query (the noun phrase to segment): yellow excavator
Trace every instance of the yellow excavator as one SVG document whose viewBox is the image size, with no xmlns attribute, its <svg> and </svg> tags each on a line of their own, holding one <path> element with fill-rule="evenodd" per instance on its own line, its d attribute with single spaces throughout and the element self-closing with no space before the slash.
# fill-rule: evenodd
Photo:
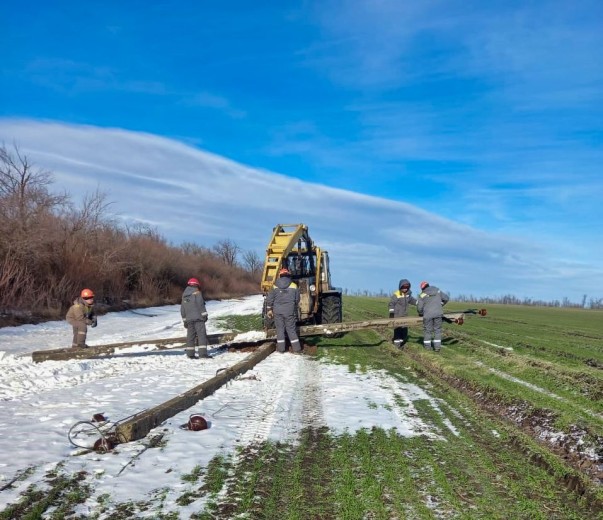
<svg viewBox="0 0 603 520">
<path fill-rule="evenodd" d="M 300 294 L 298 324 L 315 324 L 342 323 L 342 290 L 332 286 L 328 252 L 315 245 L 308 232 L 308 227 L 303 224 L 279 224 L 273 228 L 272 236 L 266 250 L 266 255 L 261 283 L 261 290 L 265 297 L 273 287 L 281 268 L 287 268 L 291 274 L 292 280 L 297 284 Z M 266 307 L 264 298 L 263 320 L 265 329 L 274 329 L 274 323 L 266 314 Z"/>
</svg>

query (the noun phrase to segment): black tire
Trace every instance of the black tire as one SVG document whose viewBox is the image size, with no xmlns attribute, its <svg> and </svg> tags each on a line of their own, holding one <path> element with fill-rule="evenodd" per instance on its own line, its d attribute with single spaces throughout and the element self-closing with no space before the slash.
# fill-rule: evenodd
<svg viewBox="0 0 603 520">
<path fill-rule="evenodd" d="M 336 295 L 331 295 L 323 297 L 321 307 L 321 324 L 336 323 L 341 323 L 342 319 L 342 313 L 341 298 Z"/>
<path fill-rule="evenodd" d="M 338 323 L 342 323 L 342 304 L 340 295 L 330 295 L 322 297 L 321 308 L 321 324 Z M 342 332 L 331 336 L 337 338 L 343 336 Z"/>
</svg>

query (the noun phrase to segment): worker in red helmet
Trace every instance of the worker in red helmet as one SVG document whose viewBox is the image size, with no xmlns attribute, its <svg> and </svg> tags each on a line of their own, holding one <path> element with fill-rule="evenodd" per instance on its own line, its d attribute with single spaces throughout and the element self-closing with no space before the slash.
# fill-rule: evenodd
<svg viewBox="0 0 603 520">
<path fill-rule="evenodd" d="M 291 346 L 291 353 L 299 353 L 302 349 L 296 330 L 299 301 L 300 299 L 298 287 L 291 279 L 291 274 L 288 269 L 282 268 L 279 272 L 279 277 L 276 281 L 274 286 L 267 296 L 266 301 L 267 317 L 274 320 L 277 337 L 277 351 L 283 354 L 286 350 L 286 339 L 288 336 Z"/>
<path fill-rule="evenodd" d="M 73 333 L 72 348 L 87 348 L 86 341 L 88 326 L 93 328 L 97 326 L 97 319 L 94 307 L 94 294 L 92 290 L 88 289 L 83 289 L 78 298 L 76 298 L 66 314 L 66 319 L 73 329 Z"/>
<path fill-rule="evenodd" d="M 407 317 L 411 306 L 416 305 L 417 301 L 412 294 L 410 281 L 407 279 L 401 279 L 399 282 L 399 286 L 398 290 L 394 292 L 389 302 L 388 310 L 389 310 L 389 318 L 400 317 Z M 402 350 L 408 339 L 408 326 L 400 326 L 394 328 L 393 343 L 398 348 Z"/>
<path fill-rule="evenodd" d="M 442 341 L 442 325 L 443 307 L 449 300 L 449 296 L 438 288 L 429 284 L 428 282 L 424 281 L 419 284 L 422 290 L 417 301 L 417 308 L 419 315 L 423 317 L 423 328 L 424 336 L 423 340 L 424 348 L 429 350 L 432 349 L 437 352 L 441 351 Z"/>
<path fill-rule="evenodd" d="M 195 350 L 198 345 L 198 352 L 199 358 L 209 358 L 207 351 L 208 342 L 205 323 L 208 319 L 208 315 L 198 279 L 194 278 L 190 278 L 182 295 L 181 306 L 181 314 L 184 326 L 187 330 L 187 340 L 185 353 L 189 359 L 196 359 L 195 354 Z"/>
</svg>

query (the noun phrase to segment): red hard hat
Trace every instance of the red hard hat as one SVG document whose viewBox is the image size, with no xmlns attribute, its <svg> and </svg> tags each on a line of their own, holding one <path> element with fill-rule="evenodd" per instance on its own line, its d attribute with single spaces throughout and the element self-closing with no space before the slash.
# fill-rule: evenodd
<svg viewBox="0 0 603 520">
<path fill-rule="evenodd" d="M 424 289 L 429 286 L 429 283 L 426 281 L 422 281 L 419 288 Z"/>
<path fill-rule="evenodd" d="M 187 283 L 187 285 L 194 286 L 200 286 L 200 283 L 198 279 L 194 278 L 190 278 Z"/>
<path fill-rule="evenodd" d="M 279 272 L 279 276 L 285 275 L 289 275 L 291 274 L 289 270 L 286 268 L 281 268 Z"/>
<path fill-rule="evenodd" d="M 81 292 L 80 296 L 85 299 L 94 297 L 94 294 L 92 290 L 88 289 L 83 289 Z"/>
<path fill-rule="evenodd" d="M 199 431 L 207 429 L 208 427 L 206 419 L 200 415 L 193 414 L 189 418 L 188 425 L 188 429 L 194 431 Z"/>
</svg>

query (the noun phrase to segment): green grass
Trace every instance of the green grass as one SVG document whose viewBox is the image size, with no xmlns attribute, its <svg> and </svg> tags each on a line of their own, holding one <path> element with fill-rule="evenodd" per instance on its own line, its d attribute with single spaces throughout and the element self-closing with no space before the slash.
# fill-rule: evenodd
<svg viewBox="0 0 603 520">
<path fill-rule="evenodd" d="M 343 364 L 352 372 L 384 371 L 399 381 L 420 386 L 431 398 L 411 401 L 416 413 L 432 434 L 406 437 L 393 430 L 376 428 L 336 435 L 325 428 L 303 430 L 296 445 L 268 442 L 240 448 L 236 453 L 216 456 L 206 467 L 198 466 L 180 478 L 189 485 L 175 502 L 192 510 L 202 497 L 205 505 L 189 516 L 194 519 L 406 519 L 574 519 L 599 518 L 603 509 L 603 491 L 585 474 L 554 453 L 546 443 L 539 443 L 529 431 L 503 413 L 513 407 L 529 419 L 547 420 L 550 427 L 566 433 L 582 429 L 585 441 L 595 444 L 603 438 L 602 408 L 603 370 L 603 314 L 597 311 L 501 306 L 488 306 L 488 317 L 469 316 L 463 326 L 445 324 L 444 347 L 441 355 L 423 350 L 421 327 L 411 327 L 408 348 L 400 352 L 391 345 L 391 330 L 385 328 L 349 333 L 340 338 L 314 337 L 306 342 L 319 346 L 317 355 L 323 362 Z M 0 518 L 62 518 L 90 494 L 84 482 L 59 472 L 49 477 L 51 491 L 30 488 L 20 502 L 0 513 Z M 150 500 L 117 504 L 109 519 L 141 518 L 141 512 L 153 512 L 155 518 L 175 520 L 180 514 L 163 512 L 167 490 L 159 490 Z M 344 297 L 344 321 L 387 317 L 387 298 Z M 241 316 L 224 319 L 226 326 L 239 332 L 262 329 L 260 316 Z M 410 403 L 398 394 L 392 406 L 406 412 Z M 99 497 L 99 512 L 110 502 L 109 497 Z M 469 307 L 451 302 L 449 311 L 463 310 Z"/>
</svg>

